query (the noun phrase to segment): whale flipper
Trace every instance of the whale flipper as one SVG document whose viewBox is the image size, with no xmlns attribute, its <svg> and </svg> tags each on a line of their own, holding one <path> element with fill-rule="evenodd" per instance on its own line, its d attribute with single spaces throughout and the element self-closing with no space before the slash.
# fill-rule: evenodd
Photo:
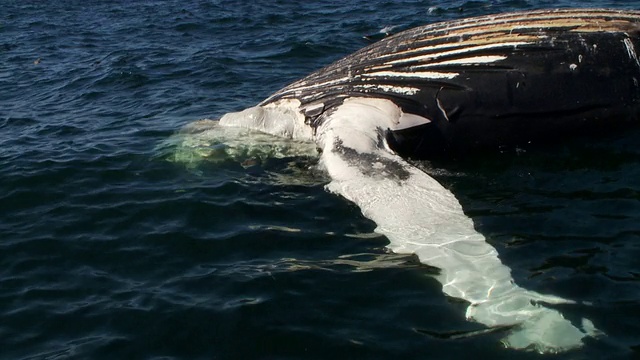
<svg viewBox="0 0 640 360">
<path fill-rule="evenodd" d="M 439 268 L 442 272 L 436 277 L 443 287 L 443 292 L 450 296 L 469 301 L 466 317 L 490 327 L 519 324 L 504 340 L 505 345 L 514 348 L 534 349 L 541 352 L 554 352 L 579 347 L 586 334 L 564 318 L 558 311 L 539 305 L 543 303 L 555 304 L 572 302 L 558 297 L 542 295 L 519 287 L 513 281 L 509 268 L 500 261 L 497 251 L 474 228 L 472 220 L 466 216 L 454 195 L 435 180 L 419 169 L 384 147 L 384 132 L 403 112 L 389 100 L 356 98 L 347 100 L 326 118 L 323 125 L 322 138 L 318 142 L 322 151 L 321 162 L 332 179 L 326 189 L 346 198 L 359 206 L 363 214 L 377 224 L 376 232 L 383 234 L 390 240 L 389 249 L 397 253 L 416 253 L 422 263 Z"/>
</svg>

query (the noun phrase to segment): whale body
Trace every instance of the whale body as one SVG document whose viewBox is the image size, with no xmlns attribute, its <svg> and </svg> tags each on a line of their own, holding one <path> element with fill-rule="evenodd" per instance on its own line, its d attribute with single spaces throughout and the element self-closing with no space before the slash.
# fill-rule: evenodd
<svg viewBox="0 0 640 360">
<path fill-rule="evenodd" d="M 568 135 L 636 123 L 638 119 L 640 100 L 640 62 L 637 49 L 640 44 L 640 12 L 597 9 L 564 9 L 500 14 L 432 24 L 398 33 L 362 49 L 281 89 L 257 105 L 236 113 L 225 114 L 211 130 L 210 137 L 216 137 L 216 127 L 240 127 L 292 139 L 314 142 L 320 151 L 320 165 L 332 179 L 326 188 L 358 205 L 364 215 L 377 223 L 376 231 L 389 238 L 389 249 L 395 252 L 416 254 L 421 262 L 440 269 L 437 279 L 446 295 L 465 300 L 467 318 L 493 329 L 510 329 L 503 342 L 507 347 L 545 352 L 557 352 L 581 347 L 586 338 L 601 335 L 589 319 L 567 320 L 554 304 L 572 307 L 573 301 L 525 289 L 516 284 L 509 268 L 501 262 L 497 252 L 474 227 L 453 194 L 424 172 L 408 162 L 406 158 L 423 159 L 561 138 Z"/>
<path fill-rule="evenodd" d="M 480 149 L 494 149 L 536 142 L 556 141 L 560 137 L 622 126 L 628 122 L 637 122 L 640 111 L 640 12 L 590 9 L 539 11 L 493 15 L 434 24 L 408 30 L 371 45 L 284 88 L 263 101 L 261 105 L 270 104 L 282 99 L 297 99 L 308 123 L 315 128 L 345 99 L 353 97 L 369 97 L 389 99 L 407 115 L 389 133 L 389 143 L 398 154 L 420 159 L 441 155 L 466 153 Z"/>
</svg>

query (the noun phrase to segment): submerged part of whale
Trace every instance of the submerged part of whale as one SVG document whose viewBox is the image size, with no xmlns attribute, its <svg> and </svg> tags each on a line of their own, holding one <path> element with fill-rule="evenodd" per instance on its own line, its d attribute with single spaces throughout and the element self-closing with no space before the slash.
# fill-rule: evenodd
<svg viewBox="0 0 640 360">
<path fill-rule="evenodd" d="M 581 346 L 584 337 L 598 333 L 588 319 L 573 323 L 550 305 L 572 306 L 572 302 L 558 297 L 542 295 L 518 286 L 492 246 L 478 233 L 453 194 L 425 173 L 407 162 L 403 157 L 424 158 L 441 154 L 512 145 L 575 133 L 592 126 L 612 126 L 638 119 L 640 62 L 636 48 L 640 43 L 640 12 L 580 9 L 524 12 L 487 16 L 430 25 L 402 32 L 367 47 L 278 91 L 258 105 L 237 113 L 225 114 L 218 125 L 247 128 L 288 138 L 313 141 L 321 151 L 320 164 L 332 178 L 327 189 L 357 203 L 364 215 L 377 223 L 376 231 L 388 237 L 390 250 L 400 253 L 416 253 L 422 263 L 437 267 L 442 271 L 437 277 L 445 294 L 468 301 L 467 318 L 490 327 L 515 326 L 503 342 L 509 347 L 547 352 L 561 351 Z M 216 127 L 212 126 L 206 136 L 217 137 Z"/>
<path fill-rule="evenodd" d="M 637 121 L 640 108 L 640 12 L 591 9 L 578 9 L 500 14 L 434 24 L 408 30 L 369 46 L 310 75 L 280 90 L 261 103 L 265 105 L 284 99 L 298 99 L 308 124 L 318 127 L 344 99 L 351 97 L 371 97 L 388 99 L 400 107 L 405 115 L 388 134 L 390 144 L 397 153 L 415 158 L 428 158 L 445 154 L 459 154 L 480 149 L 493 149 L 537 142 L 555 141 L 560 137 L 616 127 L 625 123 Z"/>
</svg>

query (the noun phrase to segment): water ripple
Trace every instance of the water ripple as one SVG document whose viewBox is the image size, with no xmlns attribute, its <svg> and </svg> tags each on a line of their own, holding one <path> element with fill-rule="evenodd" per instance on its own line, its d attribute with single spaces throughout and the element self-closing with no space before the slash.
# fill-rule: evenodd
<svg viewBox="0 0 640 360">
<path fill-rule="evenodd" d="M 86 2 L 65 0 L 54 2 L 5 1 L 0 15 L 0 212 L 0 357 L 14 359 L 99 358 L 423 358 L 467 358 L 470 348 L 478 358 L 513 359 L 515 353 L 498 348 L 500 334 L 491 333 L 453 340 L 424 334 L 475 333 L 483 329 L 463 319 L 464 304 L 442 297 L 440 286 L 432 277 L 438 270 L 419 265 L 414 258 L 387 253 L 387 239 L 374 233 L 375 224 L 362 217 L 358 208 L 322 189 L 327 179 L 313 169 L 313 161 L 289 157 L 245 167 L 232 161 L 189 168 L 169 160 L 162 143 L 185 124 L 255 104 L 282 86 L 353 51 L 387 34 L 428 22 L 517 9 L 579 5 L 636 7 L 635 2 L 576 1 L 412 1 L 337 2 L 133 1 Z M 580 304 L 562 311 L 573 318 L 590 317 L 608 336 L 587 344 L 586 351 L 556 356 L 562 359 L 621 357 L 638 355 L 640 280 L 638 269 L 639 168 L 638 134 L 631 133 L 588 144 L 575 143 L 554 149 L 507 153 L 477 161 L 423 165 L 456 193 L 478 230 L 485 234 L 521 286 L 578 300 Z M 536 354 L 523 353 L 518 358 L 538 358 Z"/>
</svg>

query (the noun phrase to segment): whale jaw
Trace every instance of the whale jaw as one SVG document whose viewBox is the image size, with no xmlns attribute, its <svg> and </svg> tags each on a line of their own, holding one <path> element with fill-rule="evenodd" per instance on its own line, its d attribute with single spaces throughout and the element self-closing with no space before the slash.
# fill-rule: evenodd
<svg viewBox="0 0 640 360">
<path fill-rule="evenodd" d="M 276 136 L 298 140 L 310 140 L 314 137 L 312 128 L 305 124 L 305 116 L 299 111 L 300 101 L 293 99 L 284 99 L 279 101 L 262 106 L 258 105 L 239 112 L 227 113 L 220 120 L 220 125 L 230 127 L 238 127 L 255 130 Z"/>
</svg>

